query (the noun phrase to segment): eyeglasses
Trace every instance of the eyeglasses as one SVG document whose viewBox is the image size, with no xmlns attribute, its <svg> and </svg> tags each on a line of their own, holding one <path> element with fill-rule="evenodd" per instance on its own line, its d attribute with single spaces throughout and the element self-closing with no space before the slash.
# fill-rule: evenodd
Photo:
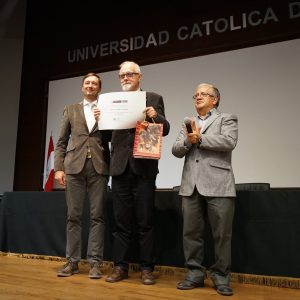
<svg viewBox="0 0 300 300">
<path fill-rule="evenodd" d="M 196 99 L 201 96 L 202 97 L 216 97 L 213 95 L 208 93 L 202 92 L 200 94 L 198 93 L 194 95 L 193 94 L 193 99 Z"/>
<path fill-rule="evenodd" d="M 126 78 L 124 77 L 126 76 L 128 78 L 133 78 L 135 74 L 136 75 L 140 74 L 139 73 L 131 72 L 126 72 L 128 73 L 120 74 L 119 73 L 119 78 L 122 79 Z"/>
</svg>

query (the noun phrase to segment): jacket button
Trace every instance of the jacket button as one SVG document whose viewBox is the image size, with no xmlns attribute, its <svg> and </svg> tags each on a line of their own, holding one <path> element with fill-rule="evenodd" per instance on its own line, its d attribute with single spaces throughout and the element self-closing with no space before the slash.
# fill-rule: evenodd
<svg viewBox="0 0 300 300">
<path fill-rule="evenodd" d="M 200 160 L 196 160 L 197 164 L 199 161 Z"/>
</svg>

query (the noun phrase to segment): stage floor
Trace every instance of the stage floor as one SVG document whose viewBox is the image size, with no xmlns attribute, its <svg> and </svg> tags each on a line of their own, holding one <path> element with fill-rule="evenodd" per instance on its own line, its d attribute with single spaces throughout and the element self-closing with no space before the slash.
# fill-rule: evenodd
<svg viewBox="0 0 300 300">
<path fill-rule="evenodd" d="M 1 268 L 0 277 L 0 299 L 10 300 L 57 299 L 65 300 L 70 299 L 111 300 L 115 299 L 132 300 L 139 300 L 162 299 L 166 300 L 221 299 L 212 286 L 211 282 L 207 279 L 204 288 L 198 288 L 188 291 L 183 291 L 176 289 L 177 282 L 181 280 L 184 274 L 165 272 L 158 277 L 156 285 L 150 286 L 142 285 L 139 278 L 139 272 L 130 271 L 128 279 L 117 283 L 109 283 L 105 282 L 105 277 L 111 271 L 107 264 L 103 269 L 104 277 L 98 280 L 88 278 L 88 265 L 84 262 L 80 264 L 80 273 L 67 278 L 56 277 L 56 270 L 60 268 L 64 262 L 57 260 L 30 258 L 24 258 L 14 255 L 1 254 L 0 257 L 0 264 Z M 243 284 L 233 282 L 231 285 L 234 290 L 234 295 L 229 299 L 236 300 L 271 300 L 278 299 L 283 300 L 300 299 L 300 289 L 295 289 L 260 286 L 261 285 Z"/>
</svg>

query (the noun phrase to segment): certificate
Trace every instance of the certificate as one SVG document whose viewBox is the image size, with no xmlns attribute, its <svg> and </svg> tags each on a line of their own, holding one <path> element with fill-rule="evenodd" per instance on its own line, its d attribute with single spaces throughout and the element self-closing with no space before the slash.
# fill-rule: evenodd
<svg viewBox="0 0 300 300">
<path fill-rule="evenodd" d="M 110 129 L 124 129 L 135 128 L 136 122 L 144 120 L 145 116 L 142 111 L 146 108 L 146 91 L 128 91 L 126 92 L 116 92 L 100 94 L 98 101 L 98 106 L 101 112 L 100 119 L 98 123 L 99 130 Z"/>
</svg>

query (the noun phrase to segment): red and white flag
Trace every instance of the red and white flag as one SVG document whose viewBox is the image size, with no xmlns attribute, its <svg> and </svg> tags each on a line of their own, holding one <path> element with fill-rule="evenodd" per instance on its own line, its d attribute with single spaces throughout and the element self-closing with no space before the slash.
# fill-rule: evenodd
<svg viewBox="0 0 300 300">
<path fill-rule="evenodd" d="M 52 136 L 51 134 L 48 149 L 47 159 L 47 163 L 46 170 L 44 178 L 44 191 L 52 191 L 54 184 L 54 145 Z"/>
</svg>

